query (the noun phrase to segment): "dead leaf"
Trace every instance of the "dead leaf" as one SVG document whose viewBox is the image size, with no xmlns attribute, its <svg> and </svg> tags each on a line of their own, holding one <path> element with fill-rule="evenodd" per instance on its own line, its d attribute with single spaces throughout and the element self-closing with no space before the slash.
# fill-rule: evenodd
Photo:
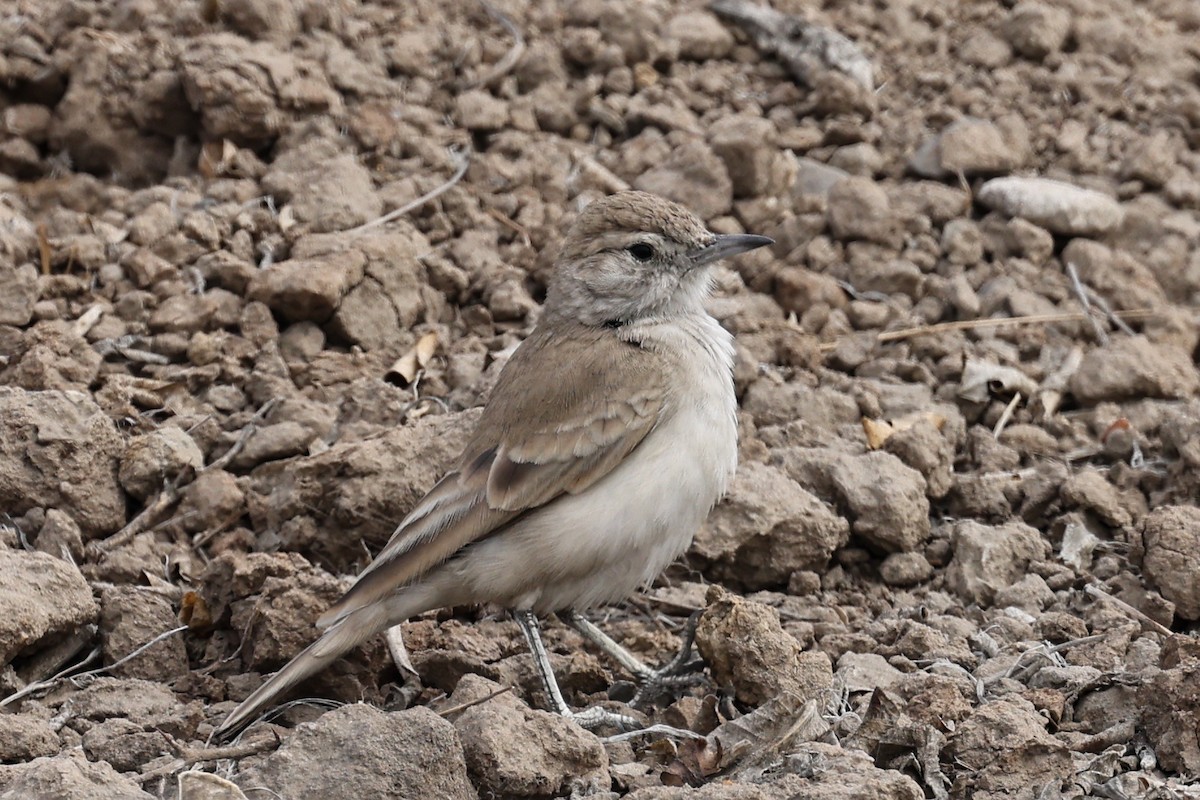
<svg viewBox="0 0 1200 800">
<path fill-rule="evenodd" d="M 768 701 L 752 712 L 722 724 L 703 740 L 687 740 L 680 745 L 678 756 L 663 776 L 670 775 L 679 782 L 672 785 L 698 785 L 717 773 L 725 773 L 734 768 L 739 772 L 753 769 L 772 760 L 792 744 L 799 741 L 811 741 L 824 736 L 830 725 L 820 716 L 816 699 L 805 701 L 793 694 L 783 694 Z"/>
<path fill-rule="evenodd" d="M 246 796 L 237 785 L 228 780 L 217 775 L 199 770 L 190 770 L 179 774 L 177 778 L 178 796 L 181 800 L 246 800 Z"/>
<path fill-rule="evenodd" d="M 188 591 L 183 596 L 180 607 L 179 620 L 193 630 L 204 629 L 211 627 L 213 623 L 210 611 L 203 597 L 194 591 Z"/>
<path fill-rule="evenodd" d="M 719 771 L 723 755 L 720 740 L 689 739 L 680 744 L 676 759 L 669 765 L 660 778 L 665 785 L 698 787 L 706 783 L 707 779 Z"/>
<path fill-rule="evenodd" d="M 879 420 L 874 420 L 864 417 L 861 422 L 867 441 L 869 449 L 876 450 L 883 446 L 889 438 L 897 432 L 908 429 L 922 421 L 929 421 L 940 431 L 945 426 L 946 416 L 932 412 L 919 412 L 910 414 L 893 421 Z"/>
<path fill-rule="evenodd" d="M 202 147 L 198 160 L 197 169 L 203 177 L 210 179 L 225 175 L 237 154 L 237 146 L 227 139 L 219 141 L 208 141 Z"/>
<path fill-rule="evenodd" d="M 99 320 L 104 311 L 104 307 L 99 304 L 94 304 L 83 314 L 74 321 L 73 326 L 73 332 L 78 336 L 85 336 Z"/>
<path fill-rule="evenodd" d="M 963 399 L 979 403 L 987 402 L 993 395 L 1010 396 L 1018 392 L 1025 397 L 1031 396 L 1038 388 L 1035 382 L 1018 369 L 976 359 L 968 359 L 964 367 L 958 394 Z"/>
<path fill-rule="evenodd" d="M 422 336 L 413 347 L 393 363 L 384 375 L 384 379 L 403 388 L 410 386 L 416 378 L 418 373 L 425 368 L 436 351 L 438 344 L 438 337 L 436 332 L 431 332 Z"/>
</svg>

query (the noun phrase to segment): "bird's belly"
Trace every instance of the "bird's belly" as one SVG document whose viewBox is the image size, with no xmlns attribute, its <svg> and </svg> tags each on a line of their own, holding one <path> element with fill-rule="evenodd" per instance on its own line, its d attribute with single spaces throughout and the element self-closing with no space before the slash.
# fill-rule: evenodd
<svg viewBox="0 0 1200 800">
<path fill-rule="evenodd" d="M 478 543 L 458 562 L 459 578 L 473 588 L 475 595 L 505 606 L 530 608 L 541 613 L 566 608 L 584 608 L 622 599 L 653 578 L 686 549 L 711 508 L 723 494 L 736 467 L 737 447 L 735 400 L 727 377 L 724 382 L 707 383 L 714 390 L 691 397 L 671 418 L 663 422 L 614 470 L 579 495 L 564 495 L 522 518 L 495 538 Z"/>
</svg>

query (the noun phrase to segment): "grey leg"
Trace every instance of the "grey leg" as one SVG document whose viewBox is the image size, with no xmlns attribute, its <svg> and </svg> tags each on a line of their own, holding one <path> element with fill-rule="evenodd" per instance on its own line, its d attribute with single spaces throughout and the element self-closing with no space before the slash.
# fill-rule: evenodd
<svg viewBox="0 0 1200 800">
<path fill-rule="evenodd" d="M 582 727 L 589 730 L 602 725 L 611 725 L 623 730 L 640 728 L 640 723 L 634 718 L 609 711 L 599 706 L 594 706 L 579 712 L 572 711 L 563 698 L 552 669 L 547 652 L 541 639 L 539 623 L 535 615 L 529 611 L 514 611 L 514 615 L 524 634 L 546 693 L 554 707 L 555 712 L 574 721 Z"/>
<path fill-rule="evenodd" d="M 595 625 L 577 612 L 569 611 L 562 615 L 571 626 L 634 676 L 639 684 L 638 690 L 630 704 L 636 708 L 664 689 L 692 685 L 704 678 L 694 670 L 697 665 L 692 660 L 692 647 L 699 616 L 694 614 L 689 620 L 684 633 L 684 641 L 678 655 L 660 669 L 652 669 Z"/>
</svg>

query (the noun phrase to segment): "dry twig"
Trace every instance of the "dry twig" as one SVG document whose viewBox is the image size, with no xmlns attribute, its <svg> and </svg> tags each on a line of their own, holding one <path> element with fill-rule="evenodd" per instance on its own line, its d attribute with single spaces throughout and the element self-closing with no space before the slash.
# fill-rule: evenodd
<svg viewBox="0 0 1200 800">
<path fill-rule="evenodd" d="M 70 673 L 96 660 L 102 654 L 99 647 L 94 648 L 84 660 L 78 664 L 74 664 L 48 679 L 29 684 L 20 690 L 0 700 L 0 709 L 39 690 L 52 688 L 63 680 L 77 681 L 106 673 L 137 657 L 150 648 L 171 636 L 187 630 L 187 626 L 181 626 L 161 633 L 109 665 L 77 674 Z"/>
<path fill-rule="evenodd" d="M 513 39 L 513 44 L 503 57 L 498 61 L 482 76 L 465 84 L 463 88 L 474 88 L 480 86 L 492 86 L 499 81 L 513 69 L 524 53 L 526 46 L 523 34 L 511 19 L 486 0 L 480 0 L 481 4 L 490 16 L 503 27 Z"/>
<path fill-rule="evenodd" d="M 1022 393 L 1016 392 L 1013 397 L 1004 410 L 994 427 L 993 436 L 998 439 L 1012 417 L 1017 407 L 1022 399 Z"/>
<path fill-rule="evenodd" d="M 240 453 L 257 428 L 257 422 L 266 416 L 277 402 L 271 399 L 261 407 L 254 417 L 242 430 L 238 438 L 225 454 L 208 465 L 197 471 L 186 470 L 171 480 L 149 505 L 144 508 L 135 518 L 114 535 L 90 545 L 101 553 L 108 552 L 129 542 L 139 534 L 153 526 L 162 514 L 181 499 L 183 487 L 193 481 L 196 476 L 213 469 L 223 469 Z"/>
<path fill-rule="evenodd" d="M 488 208 L 487 213 L 503 225 L 516 233 L 521 237 L 523 244 L 527 247 L 533 245 L 528 230 L 496 208 Z"/>
<path fill-rule="evenodd" d="M 1077 299 L 1084 313 L 1085 318 L 1092 330 L 1094 338 L 1103 346 L 1109 342 L 1107 333 L 1096 318 L 1091 313 L 1091 304 L 1089 300 L 1089 294 L 1078 274 L 1077 267 L 1071 262 L 1066 262 L 1066 271 Z"/>
<path fill-rule="evenodd" d="M 437 712 L 441 717 L 446 718 L 470 708 L 487 702 L 494 698 L 512 691 L 513 686 L 505 686 L 491 692 L 487 695 L 473 700 L 458 704 L 449 708 Z"/>
<path fill-rule="evenodd" d="M 1081 321 L 1085 315 L 1081 312 L 1065 312 L 1061 313 L 968 320 L 960 320 L 882 332 L 877 335 L 876 341 L 882 343 L 904 340 L 924 335 L 998 327 L 1046 324 Z M 1114 318 L 1124 321 L 1145 319 L 1154 316 L 1158 311 L 1152 308 L 1139 308 L 1113 313 Z M 820 351 L 829 353 L 836 348 L 837 342 L 821 344 Z"/>
<path fill-rule="evenodd" d="M 1105 600 L 1112 603 L 1146 627 L 1151 630 L 1165 636 L 1171 636 L 1172 632 L 1169 628 L 1154 620 L 1130 604 L 1110 594 L 1099 586 L 1093 583 L 1084 587 L 1086 593 L 1095 598 Z"/>
<path fill-rule="evenodd" d="M 351 229 L 344 231 L 345 234 L 357 234 L 393 221 L 429 202 L 443 194 L 458 183 L 464 177 L 470 162 L 469 151 L 463 150 L 452 153 L 458 164 L 457 169 L 449 180 L 410 202 L 378 218 Z"/>
<path fill-rule="evenodd" d="M 269 736 L 243 743 L 236 743 L 224 746 L 191 748 L 180 744 L 173 738 L 163 733 L 168 743 L 178 756 L 176 760 L 155 768 L 139 776 L 138 780 L 144 784 L 156 779 L 162 778 L 198 763 L 215 761 L 225 759 L 237 759 L 278 748 L 282 741 L 276 732 L 272 730 Z"/>
<path fill-rule="evenodd" d="M 48 679 L 31 683 L 10 695 L 0 700 L 0 709 L 21 699 L 43 689 L 53 688 L 59 682 L 68 676 L 71 672 L 91 663 L 101 657 L 101 649 L 96 646 L 80 664 L 74 664 L 62 670 Z"/>
</svg>

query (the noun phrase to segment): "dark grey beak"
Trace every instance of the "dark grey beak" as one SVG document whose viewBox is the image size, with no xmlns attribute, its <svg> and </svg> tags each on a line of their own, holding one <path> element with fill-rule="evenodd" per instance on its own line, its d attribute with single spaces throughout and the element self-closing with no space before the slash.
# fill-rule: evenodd
<svg viewBox="0 0 1200 800">
<path fill-rule="evenodd" d="M 764 236 L 748 234 L 717 235 L 713 242 L 688 254 L 696 266 L 703 266 L 724 258 L 733 256 L 768 245 L 774 244 L 774 239 Z"/>
</svg>

